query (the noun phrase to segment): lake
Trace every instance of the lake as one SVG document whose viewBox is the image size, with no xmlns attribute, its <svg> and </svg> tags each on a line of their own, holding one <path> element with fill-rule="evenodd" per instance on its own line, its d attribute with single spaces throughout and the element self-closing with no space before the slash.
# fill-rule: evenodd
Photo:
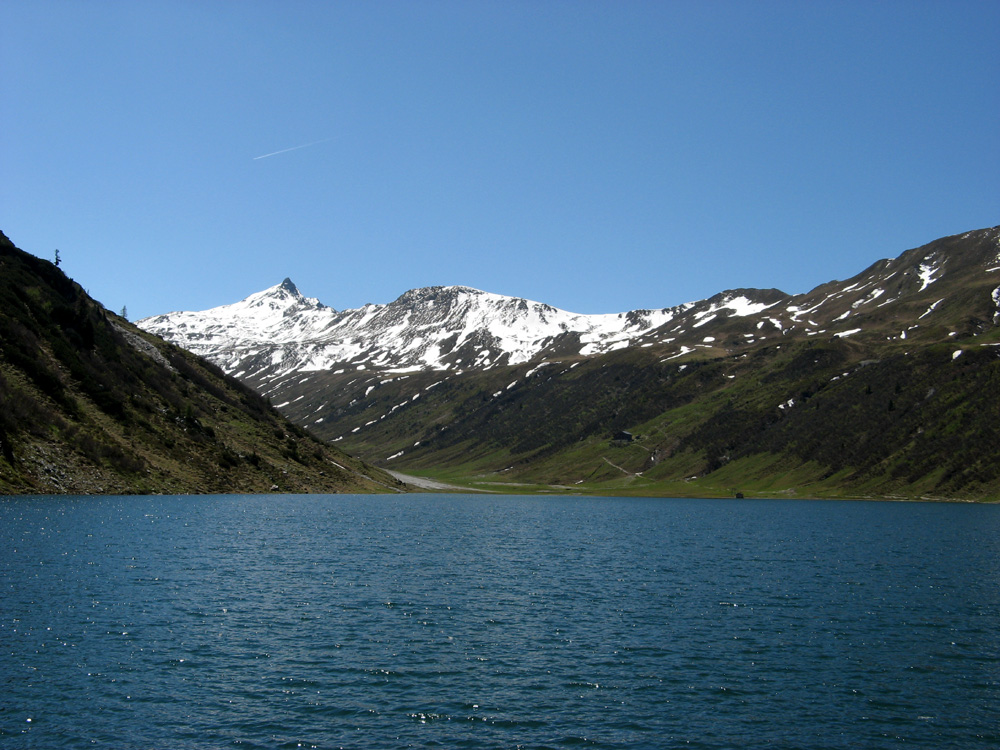
<svg viewBox="0 0 1000 750">
<path fill-rule="evenodd" d="M 71 497 L 0 498 L 0 745 L 5 748 L 672 748 L 996 748 L 1000 736 L 1000 507 L 968 504 L 417 495 L 395 496 Z"/>
</svg>

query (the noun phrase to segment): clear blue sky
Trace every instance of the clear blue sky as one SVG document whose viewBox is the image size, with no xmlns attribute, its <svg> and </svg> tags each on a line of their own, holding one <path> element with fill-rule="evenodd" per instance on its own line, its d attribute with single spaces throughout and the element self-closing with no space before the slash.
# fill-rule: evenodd
<svg viewBox="0 0 1000 750">
<path fill-rule="evenodd" d="M 113 311 L 127 305 L 130 318 L 230 303 L 291 276 L 303 292 L 339 309 L 390 301 L 412 287 L 460 283 L 588 314 L 669 306 L 745 285 L 802 292 L 944 235 L 1000 224 L 1000 1 L 693 1 L 237 2 L 233 0 L 103 1 L 0 0 L 0 229 L 25 250 L 49 259 L 58 247 L 66 271 Z"/>
</svg>

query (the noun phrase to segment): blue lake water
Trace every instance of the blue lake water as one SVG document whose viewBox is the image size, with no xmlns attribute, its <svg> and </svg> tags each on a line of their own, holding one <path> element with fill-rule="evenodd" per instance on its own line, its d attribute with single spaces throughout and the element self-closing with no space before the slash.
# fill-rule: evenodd
<svg viewBox="0 0 1000 750">
<path fill-rule="evenodd" d="M 44 497 L 0 499 L 0 748 L 514 748 L 753 748 L 996 748 L 1000 739 L 1000 506 L 947 504 L 414 495 L 382 496 Z"/>
</svg>

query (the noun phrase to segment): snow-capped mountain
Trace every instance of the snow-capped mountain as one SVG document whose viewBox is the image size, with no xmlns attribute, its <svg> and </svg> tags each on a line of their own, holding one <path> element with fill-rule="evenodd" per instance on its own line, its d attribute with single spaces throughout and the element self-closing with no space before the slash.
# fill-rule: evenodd
<svg viewBox="0 0 1000 750">
<path fill-rule="evenodd" d="M 466 370 L 518 364 L 551 355 L 594 355 L 629 346 L 697 307 L 705 320 L 710 315 L 744 316 L 762 311 L 774 303 L 756 301 L 744 294 L 731 293 L 711 302 L 656 310 L 638 310 L 620 314 L 580 315 L 520 298 L 507 297 L 461 286 L 423 288 L 408 291 L 392 303 L 339 311 L 303 296 L 289 278 L 282 283 L 232 304 L 200 312 L 179 312 L 142 319 L 138 325 L 212 361 L 231 374 L 257 382 L 296 373 L 346 369 L 396 373 L 423 370 Z"/>
<path fill-rule="evenodd" d="M 863 338 L 900 341 L 920 335 L 955 336 L 959 327 L 1000 324 L 1000 227 L 943 239 L 875 264 L 851 279 L 827 283 L 805 294 L 790 295 L 778 290 L 729 290 L 708 299 L 667 308 L 600 315 L 575 314 L 541 303 L 458 286 L 409 290 L 393 302 L 340 311 L 302 295 L 290 279 L 236 303 L 200 312 L 178 312 L 142 319 L 138 325 L 208 359 L 287 408 L 286 413 L 310 424 L 325 418 L 323 409 L 350 396 L 352 404 L 389 379 L 420 372 L 451 376 L 526 363 L 576 360 L 630 347 L 655 347 L 664 361 L 692 356 L 726 356 L 790 337 Z"/>
<path fill-rule="evenodd" d="M 873 482 L 893 496 L 904 486 L 918 494 L 985 496 L 995 485 L 995 410 L 991 398 L 1000 348 L 1000 226 L 944 238 L 876 263 L 850 279 L 826 283 L 804 294 L 742 288 L 674 307 L 606 315 L 578 315 L 543 304 L 462 287 L 413 289 L 391 303 L 339 311 L 303 296 L 289 279 L 237 303 L 202 312 L 173 313 L 138 321 L 143 328 L 205 356 L 264 395 L 290 420 L 366 459 L 405 471 L 452 468 L 478 486 L 550 483 L 557 492 L 594 482 L 620 486 L 665 480 L 668 489 L 752 458 L 736 472 L 775 472 L 768 482 L 831 482 L 833 489 L 870 492 Z M 624 430 L 636 440 L 613 441 Z"/>
</svg>

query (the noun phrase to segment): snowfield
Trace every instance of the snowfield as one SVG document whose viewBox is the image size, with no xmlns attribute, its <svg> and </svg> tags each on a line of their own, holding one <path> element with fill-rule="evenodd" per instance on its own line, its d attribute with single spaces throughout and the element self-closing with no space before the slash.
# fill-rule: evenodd
<svg viewBox="0 0 1000 750">
<path fill-rule="evenodd" d="M 568 312 L 537 302 L 494 294 L 463 286 L 433 287 L 409 291 L 392 303 L 338 311 L 302 294 L 288 278 L 280 284 L 231 304 L 200 312 L 177 312 L 144 319 L 138 325 L 219 364 L 226 372 L 260 376 L 265 373 L 329 371 L 367 368 L 396 373 L 429 370 L 455 370 L 464 360 L 484 369 L 500 365 L 514 365 L 532 361 L 543 351 L 563 344 L 581 355 L 598 354 L 631 346 L 639 337 L 673 320 L 678 309 L 642 310 L 615 314 L 585 315 Z M 732 301 L 733 313 L 744 314 L 754 306 L 744 297 Z"/>
<path fill-rule="evenodd" d="M 138 326 L 208 359 L 269 395 L 279 389 L 287 378 L 315 373 L 356 374 L 373 379 L 429 371 L 452 373 L 605 354 L 630 347 L 671 346 L 663 355 L 668 359 L 681 358 L 702 349 L 730 348 L 734 342 L 754 343 L 795 334 L 846 338 L 860 333 L 867 314 L 916 295 L 924 296 L 922 319 L 942 309 L 953 286 L 944 280 L 956 270 L 947 250 L 929 247 L 908 251 L 898 258 L 881 260 L 850 280 L 825 284 L 806 294 L 791 295 L 775 290 L 732 289 L 705 300 L 660 309 L 604 314 L 578 314 L 526 299 L 495 294 L 464 286 L 438 286 L 409 290 L 392 302 L 339 311 L 301 294 L 291 279 L 239 301 L 200 312 L 176 312 L 138 320 Z M 983 230 L 990 242 L 976 262 L 983 275 L 1000 270 L 1000 229 Z M 1000 320 L 1000 287 L 991 281 L 993 320 Z"/>
</svg>

